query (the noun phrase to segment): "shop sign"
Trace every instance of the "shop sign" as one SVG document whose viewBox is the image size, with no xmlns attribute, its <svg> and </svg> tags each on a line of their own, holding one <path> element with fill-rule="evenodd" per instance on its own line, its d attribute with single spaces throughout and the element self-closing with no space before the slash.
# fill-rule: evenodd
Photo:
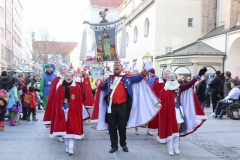
<svg viewBox="0 0 240 160">
<path fill-rule="evenodd" d="M 188 63 L 192 61 L 189 59 L 175 59 L 171 61 L 173 62 L 171 63 Z"/>
</svg>

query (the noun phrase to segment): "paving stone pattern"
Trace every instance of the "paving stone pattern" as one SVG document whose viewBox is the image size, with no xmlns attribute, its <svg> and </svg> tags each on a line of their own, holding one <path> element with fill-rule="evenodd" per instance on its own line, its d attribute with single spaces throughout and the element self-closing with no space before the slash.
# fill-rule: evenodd
<svg viewBox="0 0 240 160">
<path fill-rule="evenodd" d="M 210 117 L 197 132 L 181 139 L 180 143 L 180 147 L 181 154 L 179 155 L 169 156 L 167 152 L 167 145 L 158 143 L 156 139 L 156 133 L 152 136 L 146 135 L 146 129 L 142 128 L 139 128 L 140 135 L 135 135 L 134 129 L 127 130 L 127 145 L 129 149 L 128 153 L 123 152 L 121 147 L 113 154 L 107 153 L 110 149 L 110 143 L 109 134 L 105 131 L 96 131 L 90 128 L 87 122 L 84 123 L 85 134 L 85 138 L 81 140 L 75 140 L 74 156 L 70 156 L 64 151 L 65 147 L 64 143 L 60 143 L 55 139 L 49 139 L 49 128 L 47 128 L 42 124 L 40 120 L 37 122 L 29 122 L 21 121 L 19 126 L 9 127 L 6 120 L 5 131 L 0 132 L 0 159 L 4 159 L 19 160 L 23 159 L 36 160 L 34 159 L 50 160 L 54 159 L 63 160 L 73 159 L 90 160 L 151 160 L 157 159 L 160 160 L 224 160 L 228 159 L 231 160 L 240 159 L 240 144 L 239 146 L 240 121 L 236 121 L 224 118 L 220 120 Z M 42 119 L 44 112 L 37 112 L 37 118 Z M 205 112 L 208 116 L 211 110 L 206 108 Z"/>
</svg>

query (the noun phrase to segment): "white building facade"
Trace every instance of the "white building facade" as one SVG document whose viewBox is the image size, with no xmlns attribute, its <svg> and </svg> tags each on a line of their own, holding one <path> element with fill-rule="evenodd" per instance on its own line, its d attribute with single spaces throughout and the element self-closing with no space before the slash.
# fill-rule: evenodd
<svg viewBox="0 0 240 160">
<path fill-rule="evenodd" d="M 154 0 L 127 0 L 119 7 L 119 16 L 127 15 L 127 20 L 125 20 L 127 34 L 126 37 L 127 48 L 126 57 L 123 61 L 129 61 L 130 65 L 135 71 L 136 69 L 140 70 L 142 66 L 143 59 L 150 58 L 153 60 L 155 71 L 156 69 L 156 75 L 160 76 L 161 69 L 159 65 L 155 60 L 156 57 L 165 54 L 195 41 L 200 37 L 201 37 L 202 31 L 201 25 L 202 21 L 201 4 L 202 6 L 201 0 L 183 0 L 179 1 L 173 0 L 160 0 L 162 1 Z M 120 42 L 121 36 L 121 29 L 118 34 L 118 39 Z"/>
</svg>

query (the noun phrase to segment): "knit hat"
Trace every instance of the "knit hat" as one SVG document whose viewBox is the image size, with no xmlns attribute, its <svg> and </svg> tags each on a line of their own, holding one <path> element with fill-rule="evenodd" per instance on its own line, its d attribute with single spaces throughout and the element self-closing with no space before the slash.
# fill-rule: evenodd
<svg viewBox="0 0 240 160">
<path fill-rule="evenodd" d="M 153 74 L 155 74 L 155 72 L 154 68 L 151 68 L 151 69 L 147 71 Z"/>
<path fill-rule="evenodd" d="M 7 76 L 7 72 L 5 71 L 4 70 L 1 74 L 2 77 Z"/>
<path fill-rule="evenodd" d="M 233 79 L 232 82 L 233 84 L 238 85 L 240 84 L 240 81 Z"/>
<path fill-rule="evenodd" d="M 220 71 L 216 71 L 216 74 L 219 75 L 222 73 Z"/>
</svg>

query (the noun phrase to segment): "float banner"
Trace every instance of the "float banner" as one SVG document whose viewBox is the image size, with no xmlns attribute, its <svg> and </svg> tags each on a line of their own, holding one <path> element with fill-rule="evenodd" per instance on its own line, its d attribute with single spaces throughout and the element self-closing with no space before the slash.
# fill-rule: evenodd
<svg viewBox="0 0 240 160">
<path fill-rule="evenodd" d="M 116 45 L 115 34 L 116 29 L 114 28 L 110 28 L 112 29 L 104 29 L 99 31 L 93 31 L 95 32 L 96 44 L 96 52 L 97 52 L 95 57 L 95 61 L 99 62 L 106 61 L 113 61 L 118 60 L 118 57 L 116 51 Z"/>
</svg>

